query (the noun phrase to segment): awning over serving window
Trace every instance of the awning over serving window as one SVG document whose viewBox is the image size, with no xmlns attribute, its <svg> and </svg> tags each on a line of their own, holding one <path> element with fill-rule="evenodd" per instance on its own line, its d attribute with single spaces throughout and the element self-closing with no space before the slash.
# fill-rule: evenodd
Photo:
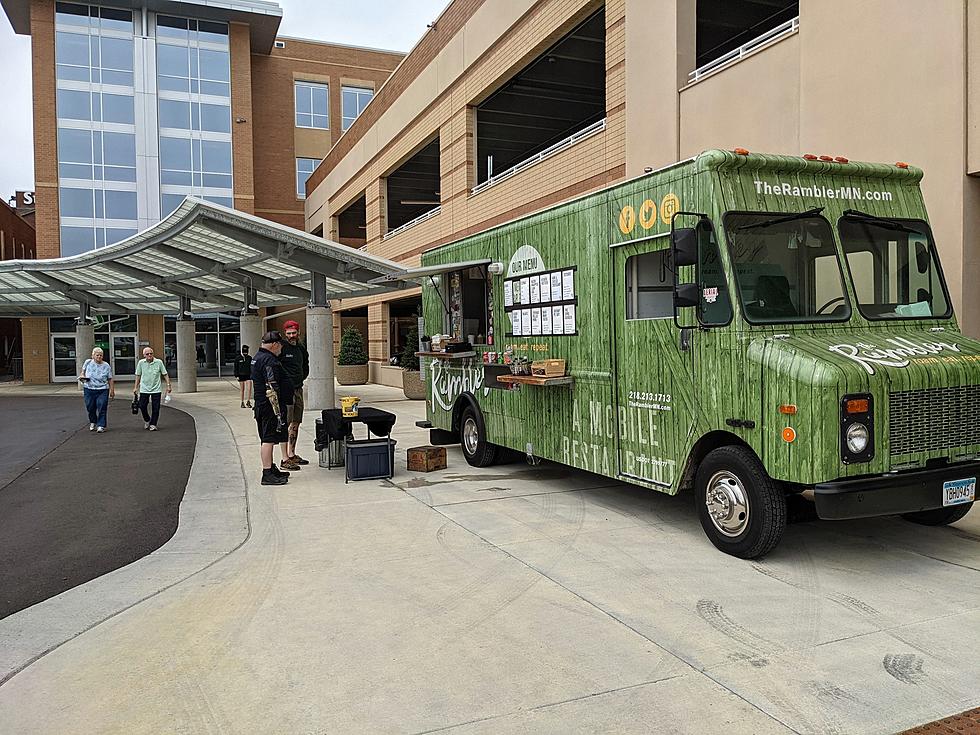
<svg viewBox="0 0 980 735">
<path fill-rule="evenodd" d="M 377 284 L 401 281 L 414 281 L 446 273 L 464 270 L 473 267 L 488 265 L 492 260 L 484 259 L 439 265 L 405 269 L 400 272 L 386 275 L 373 279 L 371 283 Z"/>
<path fill-rule="evenodd" d="M 87 304 L 91 310 L 118 313 L 178 313 L 182 296 L 189 298 L 193 311 L 239 310 L 249 306 L 272 306 L 310 301 L 312 273 L 323 277 L 326 299 L 352 298 L 407 287 L 402 281 L 387 278 L 406 273 L 406 269 L 391 261 L 242 212 L 189 197 L 175 211 L 158 224 L 117 244 L 65 259 L 0 261 L 0 317 L 78 315 L 80 304 Z"/>
</svg>

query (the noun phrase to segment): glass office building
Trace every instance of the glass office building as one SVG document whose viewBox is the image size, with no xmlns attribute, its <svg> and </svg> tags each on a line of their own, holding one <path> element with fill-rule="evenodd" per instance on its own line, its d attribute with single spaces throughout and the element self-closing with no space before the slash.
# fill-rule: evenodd
<svg viewBox="0 0 980 735">
<path fill-rule="evenodd" d="M 112 244 L 156 223 L 189 194 L 232 207 L 233 193 L 229 36 L 227 23 L 164 15 L 153 12 L 58 2 L 55 15 L 56 101 L 61 255 L 68 256 Z"/>
</svg>

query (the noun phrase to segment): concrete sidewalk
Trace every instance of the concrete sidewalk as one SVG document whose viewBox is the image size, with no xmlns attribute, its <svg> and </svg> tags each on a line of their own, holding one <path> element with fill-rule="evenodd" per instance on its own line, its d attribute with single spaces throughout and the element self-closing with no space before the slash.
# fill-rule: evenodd
<svg viewBox="0 0 980 735">
<path fill-rule="evenodd" d="M 12 732 L 460 732 L 890 733 L 978 705 L 980 686 L 980 518 L 975 511 L 954 528 L 924 528 L 893 519 L 792 525 L 779 549 L 762 562 L 745 562 L 722 555 L 703 537 L 689 496 L 668 497 L 561 467 L 514 464 L 476 471 L 449 447 L 449 470 L 427 474 L 407 473 L 404 449 L 427 442 L 427 433 L 413 426 L 425 407 L 379 385 L 355 388 L 365 403 L 397 412 L 398 469 L 393 482 L 343 483 L 343 473 L 309 466 L 280 489 L 258 486 L 257 440 L 250 412 L 238 408 L 237 387 L 228 381 L 201 381 L 202 393 L 176 398 L 192 408 L 200 439 L 177 534 L 165 547 L 130 566 L 0 621 L 1 729 Z M 312 412 L 303 427 L 302 447 L 312 447 Z"/>
</svg>

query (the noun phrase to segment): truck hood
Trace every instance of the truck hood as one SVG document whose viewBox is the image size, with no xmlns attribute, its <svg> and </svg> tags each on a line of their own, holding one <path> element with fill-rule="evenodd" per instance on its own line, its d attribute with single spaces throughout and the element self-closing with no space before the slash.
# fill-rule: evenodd
<svg viewBox="0 0 980 735">
<path fill-rule="evenodd" d="M 749 349 L 750 357 L 782 377 L 805 381 L 813 386 L 834 385 L 845 387 L 847 392 L 898 390 L 980 384 L 980 342 L 953 331 L 930 331 L 921 328 L 904 330 L 850 330 L 821 333 L 792 333 L 787 336 L 755 337 Z"/>
</svg>

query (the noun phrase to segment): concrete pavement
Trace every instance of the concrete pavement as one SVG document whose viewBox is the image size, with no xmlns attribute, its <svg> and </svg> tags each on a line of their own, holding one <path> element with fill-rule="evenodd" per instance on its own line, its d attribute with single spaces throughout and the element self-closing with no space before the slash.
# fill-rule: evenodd
<svg viewBox="0 0 980 735">
<path fill-rule="evenodd" d="M 428 440 L 413 424 L 425 408 L 377 385 L 356 388 L 365 403 L 396 411 L 399 468 L 393 482 L 343 483 L 343 473 L 309 466 L 280 489 L 258 486 L 257 445 L 251 413 L 237 408 L 237 387 L 226 381 L 201 381 L 202 393 L 178 397 L 197 420 L 199 443 L 176 537 L 150 557 L 0 621 L 0 729 L 12 732 L 573 732 L 890 733 L 975 706 L 979 703 L 980 519 L 976 510 L 953 528 L 925 528 L 894 519 L 792 525 L 778 550 L 761 562 L 745 562 L 722 555 L 703 537 L 689 496 L 668 497 L 561 467 L 513 464 L 476 471 L 451 447 L 448 470 L 427 474 L 407 473 L 404 449 Z M 303 427 L 301 447 L 312 447 L 312 412 Z"/>
</svg>

